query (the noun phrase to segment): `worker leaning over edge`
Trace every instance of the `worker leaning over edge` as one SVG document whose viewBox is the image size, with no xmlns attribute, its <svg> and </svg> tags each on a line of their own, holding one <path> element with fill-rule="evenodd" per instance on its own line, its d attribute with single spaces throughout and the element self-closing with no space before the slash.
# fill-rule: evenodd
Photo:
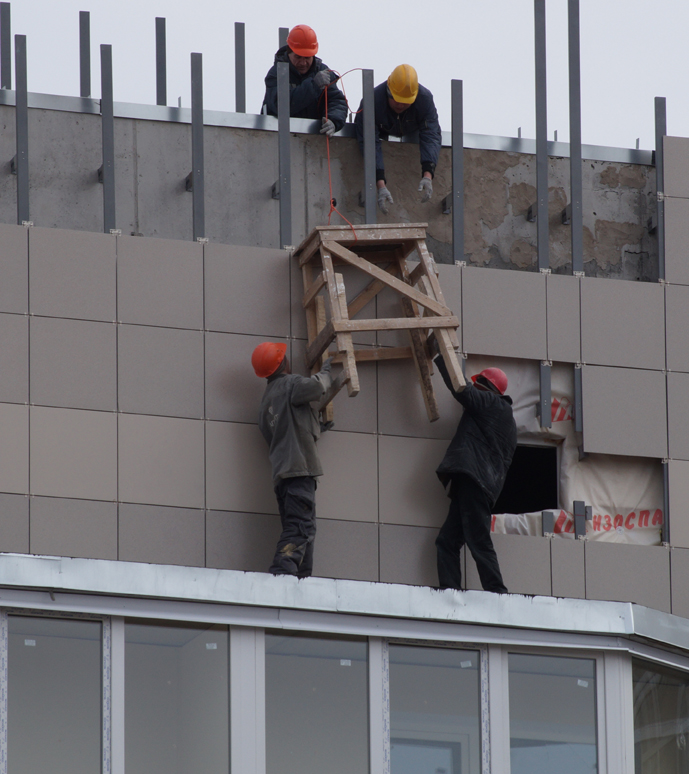
<svg viewBox="0 0 689 774">
<path fill-rule="evenodd" d="M 287 39 L 287 45 L 280 48 L 275 55 L 274 63 L 265 78 L 266 89 L 263 105 L 269 115 L 278 116 L 277 64 L 284 61 L 289 63 L 290 100 L 290 116 L 309 119 L 321 119 L 322 125 L 320 133 L 331 136 L 345 125 L 347 114 L 347 103 L 343 94 L 333 82 L 338 78 L 316 55 L 319 47 L 315 31 L 307 25 L 299 24 L 291 30 Z M 323 91 L 327 86 L 327 118 L 326 115 L 326 100 Z"/>
<path fill-rule="evenodd" d="M 284 343 L 265 342 L 257 346 L 252 355 L 252 362 L 256 375 L 267 379 L 267 386 L 259 410 L 259 428 L 269 446 L 269 457 L 272 468 L 273 482 L 282 524 L 282 532 L 270 570 L 275 575 L 286 574 L 307 577 L 312 574 L 313 548 L 316 531 L 315 497 L 316 477 L 324 473 L 315 447 L 321 428 L 316 411 L 310 403 L 321 399 L 331 384 L 331 358 L 325 361 L 320 372 L 308 378 L 292 374 Z"/>
<path fill-rule="evenodd" d="M 385 82 L 374 87 L 374 96 L 377 198 L 379 208 L 384 214 L 388 213 L 389 205 L 394 203 L 386 182 L 382 149 L 382 139 L 387 139 L 391 135 L 399 137 L 418 132 L 422 177 L 417 190 L 421 193 L 421 201 L 426 202 L 431 199 L 433 191 L 432 184 L 441 145 L 441 131 L 432 92 L 418 83 L 418 77 L 414 68 L 406 63 L 396 67 Z M 363 154 L 363 100 L 355 119 L 355 128 L 360 148 Z"/>
<path fill-rule="evenodd" d="M 450 506 L 448 516 L 436 539 L 438 576 L 440 588 L 461 589 L 460 548 L 466 544 L 475 560 L 483 590 L 507 594 L 491 538 L 491 523 L 492 509 L 501 491 L 517 445 L 517 431 L 512 409 L 512 400 L 505 392 L 509 383 L 505 374 L 500 368 L 488 368 L 472 378 L 473 385 L 468 383 L 462 392 L 455 391 L 441 355 L 434 359 L 447 387 L 464 409 L 458 428 L 436 473 L 444 486 L 449 487 Z"/>
</svg>

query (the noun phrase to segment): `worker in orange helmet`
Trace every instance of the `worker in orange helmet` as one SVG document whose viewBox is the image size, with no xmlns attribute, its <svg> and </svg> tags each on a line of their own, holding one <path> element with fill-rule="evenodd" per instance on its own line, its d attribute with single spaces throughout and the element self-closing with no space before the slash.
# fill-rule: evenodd
<svg viewBox="0 0 689 774">
<path fill-rule="evenodd" d="M 448 492 L 451 501 L 448 516 L 436 539 L 438 576 L 440 588 L 461 589 L 460 549 L 466 544 L 475 560 L 483 590 L 507 594 L 491 537 L 491 521 L 492 509 L 501 491 L 517 445 L 517 430 L 513 415 L 511 398 L 505 394 L 508 384 L 507 376 L 500 368 L 487 368 L 471 378 L 473 384 L 467 384 L 462 392 L 455 392 L 443 359 L 440 355 L 434 360 L 447 386 L 464 410 L 458 428 L 436 473 Z"/>
<path fill-rule="evenodd" d="M 307 25 L 300 24 L 292 28 L 287 39 L 287 44 L 276 51 L 274 63 L 265 78 L 266 89 L 263 106 L 269 115 L 278 116 L 277 64 L 284 61 L 289 63 L 290 101 L 290 116 L 300 118 L 321 120 L 320 133 L 331 136 L 345 125 L 347 114 L 347 104 L 344 95 L 336 86 L 337 77 L 316 55 L 319 47 L 315 31 Z M 327 117 L 326 114 L 326 101 L 323 89 L 327 89 Z"/>
<path fill-rule="evenodd" d="M 324 473 L 315 446 L 322 429 L 313 403 L 321 399 L 331 384 L 331 358 L 325 361 L 319 373 L 308 378 L 292 374 L 284 343 L 265 342 L 256 346 L 251 359 L 256 375 L 268 381 L 260 406 L 258 420 L 259 428 L 268 445 L 274 487 L 282 525 L 282 532 L 269 572 L 278 575 L 294 575 L 300 578 L 311 576 L 312 571 L 314 542 L 316 531 L 315 495 L 317 477 Z"/>
<path fill-rule="evenodd" d="M 442 136 L 437 112 L 432 93 L 418 82 L 417 72 L 411 65 L 403 64 L 396 67 L 385 82 L 374 88 L 377 199 L 380 210 L 386 215 L 389 211 L 389 206 L 395 202 L 387 186 L 382 149 L 382 139 L 387 139 L 391 135 L 399 137 L 418 135 L 422 176 L 417 189 L 421 202 L 430 201 L 433 191 L 432 182 L 439 156 Z M 355 128 L 360 148 L 363 154 L 363 99 L 355 119 Z"/>
</svg>

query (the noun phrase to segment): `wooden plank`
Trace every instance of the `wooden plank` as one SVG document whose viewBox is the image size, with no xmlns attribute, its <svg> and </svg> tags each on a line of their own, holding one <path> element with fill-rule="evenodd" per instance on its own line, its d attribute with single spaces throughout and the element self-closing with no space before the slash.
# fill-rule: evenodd
<svg viewBox="0 0 689 774">
<path fill-rule="evenodd" d="M 458 318 L 454 316 L 442 317 L 429 316 L 429 317 L 407 319 L 403 318 L 385 318 L 362 320 L 332 321 L 333 330 L 339 333 L 366 331 L 422 329 L 438 329 L 457 328 L 459 323 Z"/>
<path fill-rule="evenodd" d="M 308 343 L 313 342 L 319 330 L 317 327 L 315 308 L 309 307 L 305 311 Z M 305 291 L 312 285 L 313 267 L 310 265 L 306 265 L 302 267 L 302 272 L 303 286 Z"/>
<path fill-rule="evenodd" d="M 352 337 L 351 334 L 338 334 L 337 339 L 339 351 L 343 354 L 344 358 L 343 363 L 343 368 L 347 375 L 347 385 L 349 397 L 354 397 L 359 393 L 360 387 Z M 340 273 L 335 275 L 340 311 L 340 316 L 342 320 L 348 320 L 348 315 L 345 287 L 343 277 Z"/>
<path fill-rule="evenodd" d="M 325 350 L 335 338 L 334 323 L 328 322 L 311 343 L 307 346 L 305 356 L 306 368 L 311 369 L 318 360 Z"/>
<path fill-rule="evenodd" d="M 412 286 L 416 285 L 421 277 L 425 275 L 425 268 L 424 264 L 420 262 L 409 274 L 409 281 Z"/>
<path fill-rule="evenodd" d="M 325 310 L 325 301 L 323 296 L 316 296 L 315 311 L 317 324 L 317 328 L 319 333 L 326 327 L 327 322 Z M 322 415 L 321 420 L 326 423 L 333 421 L 334 415 L 334 408 L 331 402 L 324 404 L 321 410 Z M 312 374 L 318 372 L 322 366 L 323 358 L 322 356 L 316 360 L 311 368 Z"/>
<path fill-rule="evenodd" d="M 439 417 L 439 410 L 432 382 L 432 367 L 424 335 L 419 329 L 409 329 L 412 355 L 417 373 L 429 421 L 434 423 Z M 407 298 L 401 298 L 402 312 L 409 318 L 417 319 L 412 302 Z"/>
<path fill-rule="evenodd" d="M 393 276 L 344 247 L 333 242 L 327 242 L 323 245 L 328 251 L 375 278 L 439 316 L 445 316 L 449 314 L 449 310 L 443 305 Z"/>
<path fill-rule="evenodd" d="M 386 287 L 380 280 L 372 280 L 352 301 L 348 306 L 348 314 L 349 318 L 353 317 L 357 314 L 379 293 Z M 388 267 L 383 267 L 384 270 L 391 274 L 396 273 L 396 266 L 392 265 Z"/>
<path fill-rule="evenodd" d="M 410 347 L 377 347 L 368 349 L 354 349 L 354 355 L 357 363 L 362 362 L 367 362 L 398 359 L 407 359 L 412 357 L 412 352 Z M 341 363 L 343 359 L 343 355 L 331 351 L 327 354 L 333 357 L 333 363 Z"/>
<path fill-rule="evenodd" d="M 442 304 L 446 304 L 436 272 L 436 266 L 432 256 L 428 253 L 429 260 L 421 262 L 420 266 L 430 271 L 430 276 L 424 272 L 424 276 L 419 279 L 420 289 L 428 295 L 432 296 Z M 458 350 L 460 347 L 459 339 L 456 331 L 449 331 L 451 344 L 453 348 Z M 434 283 L 431 279 L 431 275 L 435 281 Z"/>
<path fill-rule="evenodd" d="M 458 358 L 447 330 L 436 330 L 435 333 L 440 352 L 443 356 L 447 370 L 450 376 L 454 390 L 457 392 L 462 392 L 466 386 L 466 382 L 464 378 Z"/>
<path fill-rule="evenodd" d="M 292 258 L 298 258 L 300 267 L 304 265 L 310 261 L 318 251 L 321 242 L 321 238 L 317 230 L 315 228 L 300 244 L 295 250 L 292 255 Z"/>
<path fill-rule="evenodd" d="M 310 284 L 304 295 L 302 302 L 303 309 L 307 309 L 313 303 L 315 298 L 323 287 L 325 286 L 326 282 L 325 274 L 321 272 L 315 281 Z M 304 269 L 308 267 L 305 266 Z"/>
</svg>

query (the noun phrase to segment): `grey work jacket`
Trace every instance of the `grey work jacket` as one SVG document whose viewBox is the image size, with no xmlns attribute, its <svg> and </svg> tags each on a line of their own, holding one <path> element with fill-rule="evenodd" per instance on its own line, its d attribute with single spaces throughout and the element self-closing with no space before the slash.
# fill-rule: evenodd
<svg viewBox="0 0 689 774">
<path fill-rule="evenodd" d="M 269 453 L 274 485 L 282 479 L 303 476 L 321 476 L 323 472 L 316 449 L 316 442 L 320 436 L 320 425 L 316 411 L 311 402 L 320 400 L 332 382 L 331 374 L 325 370 L 309 378 L 294 374 L 281 374 L 269 380 L 260 406 L 258 422 L 260 430 L 270 448 Z"/>
</svg>

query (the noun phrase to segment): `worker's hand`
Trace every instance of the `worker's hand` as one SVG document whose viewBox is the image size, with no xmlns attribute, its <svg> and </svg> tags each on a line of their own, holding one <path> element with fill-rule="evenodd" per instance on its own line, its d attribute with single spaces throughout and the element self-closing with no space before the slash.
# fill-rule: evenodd
<svg viewBox="0 0 689 774">
<path fill-rule="evenodd" d="M 323 363 L 321 367 L 321 371 L 330 372 L 331 372 L 332 367 L 333 357 L 328 357 Z"/>
<path fill-rule="evenodd" d="M 313 78 L 314 85 L 320 90 L 330 85 L 331 81 L 331 73 L 329 69 L 324 69 L 315 74 Z"/>
<path fill-rule="evenodd" d="M 329 119 L 322 117 L 322 127 L 320 131 L 321 134 L 325 134 L 329 137 L 332 137 L 336 131 L 334 123 Z"/>
<path fill-rule="evenodd" d="M 388 204 L 394 204 L 394 201 L 388 189 L 384 186 L 379 188 L 378 189 L 377 196 L 377 200 L 378 206 L 383 214 L 388 214 L 389 210 Z"/>
<path fill-rule="evenodd" d="M 320 429 L 321 433 L 331 430 L 334 425 L 334 421 L 322 422 L 321 420 L 320 425 Z"/>
<path fill-rule="evenodd" d="M 431 198 L 433 193 L 432 178 L 423 176 L 420 182 L 417 190 L 422 194 L 421 199 L 422 203 L 428 202 Z"/>
</svg>

